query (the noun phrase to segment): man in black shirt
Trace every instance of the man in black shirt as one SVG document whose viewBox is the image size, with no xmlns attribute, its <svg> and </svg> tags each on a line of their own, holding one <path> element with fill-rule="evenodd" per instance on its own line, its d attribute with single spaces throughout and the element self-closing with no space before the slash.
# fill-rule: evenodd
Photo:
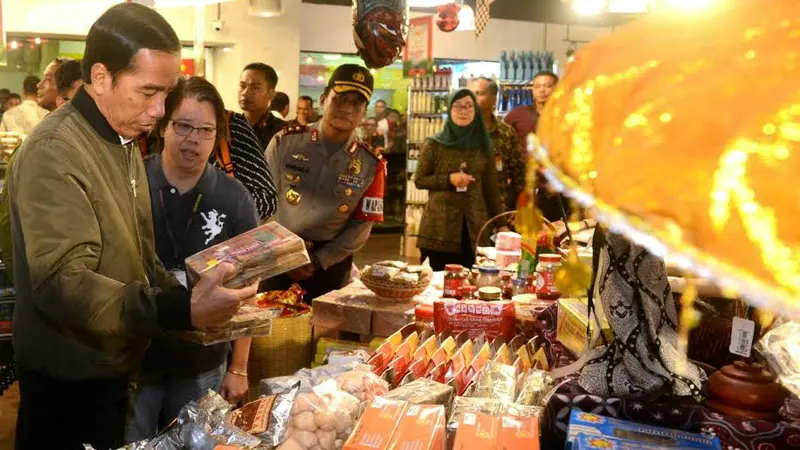
<svg viewBox="0 0 800 450">
<path fill-rule="evenodd" d="M 238 95 L 239 99 L 239 105 L 248 121 L 255 131 L 262 149 L 264 151 L 274 135 L 284 127 L 285 122 L 274 115 L 270 111 L 270 104 L 276 93 L 276 88 L 278 81 L 278 75 L 272 67 L 263 63 L 251 63 L 246 66 L 241 75 Z"/>
</svg>

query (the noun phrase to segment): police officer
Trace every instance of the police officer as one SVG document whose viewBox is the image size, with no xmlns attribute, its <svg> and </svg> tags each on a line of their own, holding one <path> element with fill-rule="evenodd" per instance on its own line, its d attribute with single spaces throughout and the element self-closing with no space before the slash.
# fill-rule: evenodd
<svg viewBox="0 0 800 450">
<path fill-rule="evenodd" d="M 278 209 L 275 220 L 306 240 L 312 263 L 288 273 L 278 284 L 300 283 L 307 292 L 306 302 L 349 283 L 353 254 L 361 248 L 369 237 L 373 224 L 383 220 L 383 195 L 386 167 L 380 153 L 358 138 L 355 131 L 363 119 L 373 91 L 373 77 L 366 68 L 346 63 L 335 70 L 328 84 L 329 92 L 325 99 L 321 121 L 308 126 L 297 125 L 284 128 L 270 143 L 266 151 L 266 157 L 273 174 L 279 199 Z"/>
</svg>

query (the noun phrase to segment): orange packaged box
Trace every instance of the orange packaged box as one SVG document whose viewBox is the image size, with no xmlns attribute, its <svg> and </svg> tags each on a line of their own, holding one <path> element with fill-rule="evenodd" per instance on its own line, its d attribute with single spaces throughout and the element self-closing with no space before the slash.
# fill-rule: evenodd
<svg viewBox="0 0 800 450">
<path fill-rule="evenodd" d="M 410 405 L 401 420 L 389 446 L 389 450 L 444 450 L 445 446 L 446 433 L 445 410 L 443 405 Z"/>
<path fill-rule="evenodd" d="M 498 447 L 499 431 L 499 418 L 484 414 L 467 412 L 463 414 L 460 420 L 453 450 L 496 450 Z"/>
<path fill-rule="evenodd" d="M 377 396 L 364 412 L 344 446 L 344 450 L 386 450 L 399 424 L 401 418 L 408 407 L 408 403 L 404 401 L 383 399 Z"/>
<path fill-rule="evenodd" d="M 497 448 L 501 450 L 540 450 L 539 435 L 539 427 L 538 423 L 539 417 L 520 417 L 508 415 L 503 415 L 500 420 L 499 444 Z"/>
</svg>

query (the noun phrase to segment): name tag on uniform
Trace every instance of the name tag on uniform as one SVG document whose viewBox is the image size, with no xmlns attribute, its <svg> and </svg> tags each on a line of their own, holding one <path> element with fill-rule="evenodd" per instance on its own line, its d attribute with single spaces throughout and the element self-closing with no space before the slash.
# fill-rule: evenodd
<svg viewBox="0 0 800 450">
<path fill-rule="evenodd" d="M 363 200 L 362 212 L 368 214 L 383 214 L 384 210 L 384 203 L 383 198 L 377 197 L 364 197 Z"/>
<path fill-rule="evenodd" d="M 186 271 L 173 269 L 171 272 L 177 279 L 180 284 L 184 287 L 188 289 L 189 289 L 188 284 Z"/>
<path fill-rule="evenodd" d="M 338 176 L 338 183 L 345 186 L 358 189 L 362 188 L 364 182 L 363 177 L 351 174 L 340 173 Z"/>
</svg>

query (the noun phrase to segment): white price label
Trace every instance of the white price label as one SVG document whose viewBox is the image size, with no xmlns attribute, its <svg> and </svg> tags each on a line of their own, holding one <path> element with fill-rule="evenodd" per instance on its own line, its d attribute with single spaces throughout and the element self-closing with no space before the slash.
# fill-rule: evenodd
<svg viewBox="0 0 800 450">
<path fill-rule="evenodd" d="M 753 321 L 737 317 L 734 316 L 732 326 L 732 335 L 729 350 L 732 353 L 744 357 L 750 357 L 754 335 L 755 325 Z"/>
<path fill-rule="evenodd" d="M 471 413 L 466 413 L 465 412 L 463 421 L 465 425 L 475 426 L 473 425 L 475 425 L 477 421 L 477 417 L 475 414 Z"/>
</svg>

